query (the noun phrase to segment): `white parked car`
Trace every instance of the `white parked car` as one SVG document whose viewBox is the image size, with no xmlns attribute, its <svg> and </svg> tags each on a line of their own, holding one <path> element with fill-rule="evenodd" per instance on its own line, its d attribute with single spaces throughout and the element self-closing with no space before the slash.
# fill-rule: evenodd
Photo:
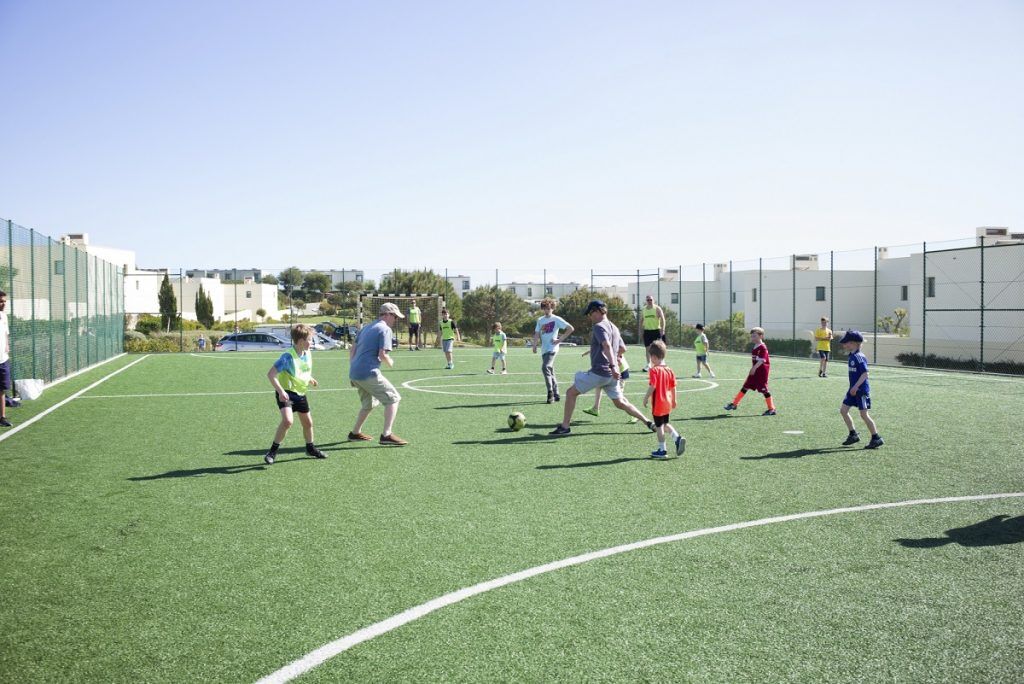
<svg viewBox="0 0 1024 684">
<path fill-rule="evenodd" d="M 283 351 L 291 346 L 289 342 L 270 334 L 253 332 L 227 334 L 215 344 L 214 351 L 220 352 L 239 351 Z"/>
</svg>

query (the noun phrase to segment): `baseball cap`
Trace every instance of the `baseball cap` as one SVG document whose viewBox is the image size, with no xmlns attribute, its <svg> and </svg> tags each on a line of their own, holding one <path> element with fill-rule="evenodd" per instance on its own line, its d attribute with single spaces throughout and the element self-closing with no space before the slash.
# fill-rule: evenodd
<svg viewBox="0 0 1024 684">
<path fill-rule="evenodd" d="M 601 300 L 591 300 L 588 304 L 584 312 L 585 316 L 586 315 L 596 310 L 603 309 L 607 309 L 605 303 Z"/>
<path fill-rule="evenodd" d="M 383 303 L 380 309 L 380 315 L 389 314 L 395 315 L 399 318 L 405 318 L 396 305 L 392 303 Z"/>
<path fill-rule="evenodd" d="M 840 343 L 856 342 L 861 343 L 864 341 L 863 335 L 859 331 L 855 330 L 847 330 L 843 336 L 840 340 Z"/>
</svg>

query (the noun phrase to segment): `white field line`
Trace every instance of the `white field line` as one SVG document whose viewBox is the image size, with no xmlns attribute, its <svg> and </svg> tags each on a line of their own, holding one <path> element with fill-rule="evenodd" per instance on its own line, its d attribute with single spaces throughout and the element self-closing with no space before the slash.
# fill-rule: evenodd
<svg viewBox="0 0 1024 684">
<path fill-rule="evenodd" d="M 272 394 L 274 389 L 270 388 L 266 390 L 254 391 L 220 392 L 196 393 L 159 393 L 137 394 L 99 395 L 93 395 L 80 397 L 80 399 L 114 399 L 137 398 L 160 398 L 167 397 L 178 398 L 231 396 Z M 350 387 L 348 388 L 334 388 L 311 390 L 310 393 L 316 393 L 350 391 L 356 391 L 355 388 Z"/>
<path fill-rule="evenodd" d="M 149 357 L 149 355 L 144 355 L 138 359 L 111 373 L 83 389 L 75 393 L 26 421 L 5 432 L 0 435 L 0 442 L 8 438 L 26 428 L 61 407 L 82 395 L 120 373 L 139 363 Z"/>
<path fill-rule="evenodd" d="M 283 684 L 303 674 L 354 646 L 384 634 L 438 610 L 483 593 L 553 571 L 616 555 L 664 544 L 715 534 L 785 522 L 848 513 L 921 505 L 1024 497 L 1024 492 L 924 499 L 847 507 L 785 515 L 697 530 L 612 547 L 533 567 L 455 591 L 414 607 L 327 644 L 259 680 L 256 684 Z"/>
</svg>

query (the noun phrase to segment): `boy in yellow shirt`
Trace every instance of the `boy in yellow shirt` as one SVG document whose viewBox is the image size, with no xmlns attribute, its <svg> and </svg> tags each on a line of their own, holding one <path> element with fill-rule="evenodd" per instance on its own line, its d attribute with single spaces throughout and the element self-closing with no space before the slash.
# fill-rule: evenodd
<svg viewBox="0 0 1024 684">
<path fill-rule="evenodd" d="M 833 332 L 828 326 L 829 320 L 826 316 L 820 319 L 820 327 L 814 331 L 816 345 L 816 349 L 819 359 L 819 371 L 818 376 L 823 378 L 827 376 L 827 368 L 831 350 L 831 341 L 834 337 Z"/>
</svg>

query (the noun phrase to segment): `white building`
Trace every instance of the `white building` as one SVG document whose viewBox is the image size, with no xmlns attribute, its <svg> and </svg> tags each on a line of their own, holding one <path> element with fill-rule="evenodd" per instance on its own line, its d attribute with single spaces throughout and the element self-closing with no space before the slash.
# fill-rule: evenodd
<svg viewBox="0 0 1024 684">
<path fill-rule="evenodd" d="M 471 280 L 470 276 L 458 275 L 456 276 L 447 276 L 447 280 L 451 285 L 456 293 L 461 298 L 463 297 L 472 289 L 471 284 Z"/>
<path fill-rule="evenodd" d="M 503 289 L 514 292 L 518 297 L 532 304 L 536 303 L 546 297 L 551 297 L 558 300 L 584 287 L 582 284 L 576 282 L 562 283 L 541 283 L 533 282 L 521 283 L 514 282 L 501 285 Z"/>
</svg>

